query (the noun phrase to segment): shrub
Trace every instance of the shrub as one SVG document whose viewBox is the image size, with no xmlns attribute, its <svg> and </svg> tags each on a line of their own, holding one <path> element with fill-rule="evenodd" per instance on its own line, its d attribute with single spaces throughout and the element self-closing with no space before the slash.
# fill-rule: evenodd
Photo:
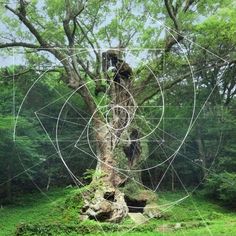
<svg viewBox="0 0 236 236">
<path fill-rule="evenodd" d="M 236 173 L 231 173 L 225 172 L 223 173 L 217 174 L 213 174 L 209 176 L 204 186 L 204 193 L 209 196 L 215 199 L 220 200 L 226 205 L 231 206 L 236 206 L 236 201 L 235 203 L 236 195 Z"/>
</svg>

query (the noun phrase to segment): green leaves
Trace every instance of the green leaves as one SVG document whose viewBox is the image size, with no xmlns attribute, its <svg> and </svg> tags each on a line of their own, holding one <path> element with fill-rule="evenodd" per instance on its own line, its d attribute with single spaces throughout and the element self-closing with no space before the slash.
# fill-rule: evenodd
<svg viewBox="0 0 236 236">
<path fill-rule="evenodd" d="M 48 14 L 51 20 L 56 19 L 62 19 L 64 17 L 65 13 L 65 1 L 57 0 L 46 0 L 44 4 L 43 8 Z M 75 1 L 70 1 L 73 2 L 77 2 Z"/>
<path fill-rule="evenodd" d="M 214 198 L 220 200 L 226 205 L 231 206 L 235 206 L 236 190 L 236 174 L 234 173 L 222 172 L 224 173 L 213 174 L 209 176 L 205 184 L 205 194 L 209 195 Z"/>
<path fill-rule="evenodd" d="M 216 45 L 219 45 L 219 41 L 223 44 L 235 44 L 236 42 L 235 40 L 236 36 L 236 12 L 235 8 L 226 7 L 220 9 L 214 14 L 210 16 L 205 19 L 203 19 L 203 22 L 197 25 L 196 29 L 200 34 L 198 38 L 198 42 L 202 45 L 207 46 L 212 50 L 216 51 L 215 50 Z"/>
<path fill-rule="evenodd" d="M 13 128 L 14 122 L 14 118 L 11 116 L 8 116 L 4 117 L 0 117 L 0 130 L 8 130 Z"/>
</svg>

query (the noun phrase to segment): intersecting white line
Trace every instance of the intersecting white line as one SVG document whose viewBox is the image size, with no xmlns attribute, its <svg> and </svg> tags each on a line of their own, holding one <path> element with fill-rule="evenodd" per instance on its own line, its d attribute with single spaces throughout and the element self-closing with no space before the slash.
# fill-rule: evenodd
<svg viewBox="0 0 236 236">
<path fill-rule="evenodd" d="M 207 101 L 208 101 L 211 96 L 214 89 L 215 89 L 216 85 L 215 86 L 209 95 L 207 99 L 202 107 L 200 111 L 196 117 L 194 121 L 193 119 L 193 124 L 192 122 L 190 128 L 188 131 L 190 132 L 190 131 L 194 125 L 197 119 L 199 119 L 199 116 L 201 112 Z M 210 51 L 204 48 L 200 45 L 196 44 L 196 43 L 191 41 L 192 40 L 188 40 L 190 41 L 198 46 L 203 49 L 207 51 L 209 53 L 215 56 L 228 63 L 227 61 L 222 58 L 221 58 L 217 55 L 216 55 Z M 173 31 L 175 30 L 171 29 L 167 26 L 165 26 L 161 21 L 161 23 L 165 28 L 169 30 Z M 173 157 L 173 160 L 171 160 L 172 162 L 178 153 L 179 155 L 179 150 L 178 150 Z M 15 131 L 13 134 L 14 140 L 15 138 Z M 209 233 L 211 234 L 211 232 L 209 229 Z M 153 49 L 151 50 L 157 50 L 155 49 L 151 48 Z M 144 50 L 143 47 L 141 50 Z M 182 142 L 182 143 L 183 144 L 185 141 Z M 227 69 L 225 67 L 225 70 L 224 71 Z M 56 151 L 58 152 L 57 148 Z M 189 39 L 185 38 L 187 40 Z M 180 47 L 182 46 L 180 45 L 179 45 Z M 223 76 L 222 74 L 221 78 Z M 60 121 L 58 120 L 57 120 L 58 122 Z M 26 96 L 28 95 L 27 93 Z M 105 233 L 104 230 L 103 232 Z M 177 31 L 176 33 L 178 33 Z M 140 48 L 138 49 L 140 50 Z M 101 50 L 100 48 L 99 50 Z M 224 74 L 224 72 L 222 73 Z M 193 116 L 191 117 L 193 118 Z M 164 131 L 164 127 L 163 130 Z M 164 132 L 162 133 L 164 134 Z M 34 87 L 34 84 L 33 85 Z M 18 114 L 17 115 L 18 117 Z M 206 226 L 207 228 L 207 225 Z"/>
</svg>

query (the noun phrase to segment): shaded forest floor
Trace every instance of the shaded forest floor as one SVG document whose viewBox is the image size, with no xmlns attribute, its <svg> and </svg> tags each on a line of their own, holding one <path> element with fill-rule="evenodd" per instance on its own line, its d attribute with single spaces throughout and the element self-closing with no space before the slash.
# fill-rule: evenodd
<svg viewBox="0 0 236 236">
<path fill-rule="evenodd" d="M 150 220 L 144 224 L 137 226 L 129 219 L 125 219 L 121 224 L 110 224 L 106 223 L 98 224 L 93 221 L 81 222 L 78 218 L 78 209 L 75 202 L 78 190 L 71 188 L 69 189 L 58 189 L 47 192 L 45 197 L 42 193 L 29 194 L 16 198 L 14 205 L 3 206 L 0 210 L 0 236 L 15 235 L 17 231 L 19 235 L 80 235 L 107 235 L 111 236 L 120 235 L 127 235 L 132 236 L 145 235 L 149 236 L 168 235 L 175 236 L 179 235 L 188 236 L 206 235 L 223 236 L 236 236 L 236 211 L 232 212 L 220 206 L 216 203 L 210 202 L 197 194 L 184 198 L 187 193 L 179 192 L 160 192 L 158 202 L 163 213 L 163 218 Z"/>
</svg>

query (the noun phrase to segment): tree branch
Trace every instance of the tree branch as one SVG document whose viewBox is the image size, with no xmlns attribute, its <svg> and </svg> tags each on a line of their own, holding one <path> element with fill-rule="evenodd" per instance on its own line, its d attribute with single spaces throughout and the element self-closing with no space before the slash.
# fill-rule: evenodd
<svg viewBox="0 0 236 236">
<path fill-rule="evenodd" d="M 186 0 L 185 3 L 184 7 L 183 8 L 183 12 L 186 12 L 195 1 L 196 0 Z"/>
<path fill-rule="evenodd" d="M 84 5 L 81 3 L 80 5 L 78 1 L 78 5 L 76 11 L 72 8 L 71 3 L 69 0 L 65 0 L 66 10 L 66 16 L 64 20 L 63 21 L 63 27 L 66 35 L 69 42 L 69 44 L 71 47 L 74 43 L 75 34 L 76 28 L 76 17 L 80 15 L 80 14 L 84 9 Z M 70 26 L 70 22 L 73 21 L 73 29 L 71 30 Z"/>
<path fill-rule="evenodd" d="M 19 18 L 29 30 L 35 37 L 40 44 L 41 46 L 46 47 L 48 44 L 47 43 L 41 36 L 37 30 L 27 18 L 25 14 L 26 13 L 22 13 L 22 10 L 19 12 L 13 9 L 7 5 L 5 5 L 5 7 Z M 25 9 L 25 6 L 23 5 L 21 5 L 21 9 Z"/>
<path fill-rule="evenodd" d="M 50 47 L 50 44 L 46 42 L 34 26 L 28 19 L 25 12 L 27 12 L 22 10 L 25 9 L 25 5 L 21 4 L 19 13 L 18 11 L 13 9 L 7 5 L 4 6 L 21 20 L 20 21 L 28 28 L 28 29 L 36 39 L 41 46 L 41 50 L 44 50 L 49 52 L 53 54 L 63 65 L 65 69 L 69 76 L 72 76 L 71 67 L 68 62 L 69 61 L 65 60 L 66 56 L 61 53 L 56 47 Z M 30 45 L 20 43 L 22 44 L 17 46 L 32 46 Z"/>
<path fill-rule="evenodd" d="M 0 43 L 0 48 L 5 48 L 14 47 L 18 47 L 31 48 L 40 49 L 40 45 L 30 44 L 32 43 L 17 42 L 13 42 L 9 43 Z"/>
<path fill-rule="evenodd" d="M 171 48 L 178 42 L 179 42 L 184 38 L 180 33 L 180 28 L 179 23 L 177 18 L 178 8 L 174 9 L 173 5 L 168 1 L 170 0 L 165 0 L 165 5 L 169 16 L 173 22 L 174 23 L 175 31 L 174 29 L 175 36 L 170 35 L 166 38 L 165 53 L 170 52 Z M 169 30 L 173 31 L 172 29 Z"/>
<path fill-rule="evenodd" d="M 168 13 L 174 24 L 176 30 L 178 31 L 179 29 L 179 25 L 176 17 L 177 13 L 178 12 L 174 12 L 172 4 L 168 1 L 170 0 L 165 0 L 164 3 L 165 1 L 165 5 Z"/>
<path fill-rule="evenodd" d="M 7 5 L 5 5 L 6 10 L 7 9 L 19 18 L 19 19 L 26 27 L 36 39 L 40 45 L 39 46 L 32 44 L 16 42 L 4 44 L 1 45 L 2 48 L 6 47 L 5 48 L 13 46 L 19 46 L 33 48 L 38 48 L 41 50 L 47 51 L 54 55 L 62 64 L 66 72 L 68 78 L 67 83 L 69 82 L 68 86 L 72 85 L 73 89 L 79 88 L 77 87 L 81 85 L 81 79 L 80 74 L 78 68 L 76 57 L 74 53 L 71 54 L 70 48 L 68 48 L 70 53 L 70 59 L 68 59 L 68 53 L 62 53 L 58 47 L 50 45 L 42 36 L 40 33 L 30 21 L 27 16 L 26 8 L 26 4 L 24 4 L 24 1 L 20 1 L 20 7 L 16 10 Z M 87 88 L 83 88 L 79 90 L 80 94 L 81 94 L 91 110 L 92 113 L 96 106 Z M 73 19 L 75 19 L 78 15 L 82 11 L 84 7 L 78 11 L 74 12 Z M 72 63 L 70 60 L 72 58 Z M 81 66 L 86 69 L 86 67 Z M 87 73 L 90 75 L 92 73 Z"/>
<path fill-rule="evenodd" d="M 47 69 L 43 70 L 35 69 L 29 68 L 31 69 L 24 70 L 15 74 L 10 74 L 4 75 L 4 72 L 2 75 L 0 71 L 0 74 L 3 79 L 5 79 L 12 78 L 14 75 L 14 79 L 16 79 L 16 78 L 28 73 L 32 71 L 32 72 L 36 71 L 42 73 L 52 73 L 56 72 L 60 73 L 60 70 L 56 69 L 49 69 L 45 70 Z"/>
<path fill-rule="evenodd" d="M 72 46 L 74 42 L 74 38 L 69 25 L 71 20 L 72 20 L 72 15 L 71 11 L 72 11 L 70 3 L 70 1 L 66 0 L 65 2 L 66 10 L 65 8 L 66 14 L 65 19 L 63 21 L 63 25 L 64 31 L 66 35 L 70 46 Z"/>
<path fill-rule="evenodd" d="M 99 59 L 99 56 L 97 51 L 96 51 L 94 46 L 92 42 L 89 38 L 88 36 L 88 32 L 86 33 L 83 28 L 77 20 L 76 22 L 85 38 L 86 38 L 88 42 L 92 48 L 94 53 L 95 54 L 97 59 Z"/>
<path fill-rule="evenodd" d="M 159 91 L 160 93 L 160 89 L 159 85 L 155 90 L 155 85 L 157 85 L 156 80 L 155 83 L 154 87 L 150 82 L 151 90 L 149 86 L 148 86 L 138 89 L 137 90 L 133 95 L 134 95 L 134 99 L 135 99 L 138 105 L 141 105 L 156 95 L 157 95 Z M 169 82 L 170 83 L 165 83 L 162 88 L 162 90 L 170 89 L 171 88 L 176 84 L 182 81 L 192 75 L 189 73 L 187 74 Z"/>
<path fill-rule="evenodd" d="M 138 87 L 134 88 L 134 90 L 133 95 L 138 104 L 138 105 L 142 105 L 142 104 L 150 99 L 156 95 L 160 92 L 160 87 L 158 86 L 155 90 L 155 85 L 157 84 L 156 82 L 153 74 L 149 74 L 148 78 L 149 83 L 142 83 L 142 85 Z M 192 73 L 190 72 L 174 80 L 167 82 L 164 83 L 162 87 L 162 90 L 166 90 L 171 88 L 178 83 L 186 79 L 191 76 L 192 76 Z M 226 63 L 216 64 L 218 63 L 193 71 L 194 74 L 200 73 L 203 71 L 216 67 L 220 67 L 228 65 L 228 63 Z M 149 82 L 153 80 L 153 84 L 152 84 Z M 153 87 L 154 82 L 155 84 Z M 149 86 L 146 85 L 150 84 L 149 85 Z M 151 89 L 150 87 L 151 85 Z"/>
<path fill-rule="evenodd" d="M 83 28 L 77 20 L 76 22 L 85 38 L 86 38 L 87 41 L 90 45 L 91 46 L 96 57 L 97 62 L 96 65 L 97 63 L 96 71 L 97 75 L 99 72 L 100 65 L 99 67 L 100 63 L 101 65 L 100 58 L 100 57 L 93 44 L 91 40 L 89 39 L 88 35 L 89 34 L 85 32 Z"/>
</svg>

